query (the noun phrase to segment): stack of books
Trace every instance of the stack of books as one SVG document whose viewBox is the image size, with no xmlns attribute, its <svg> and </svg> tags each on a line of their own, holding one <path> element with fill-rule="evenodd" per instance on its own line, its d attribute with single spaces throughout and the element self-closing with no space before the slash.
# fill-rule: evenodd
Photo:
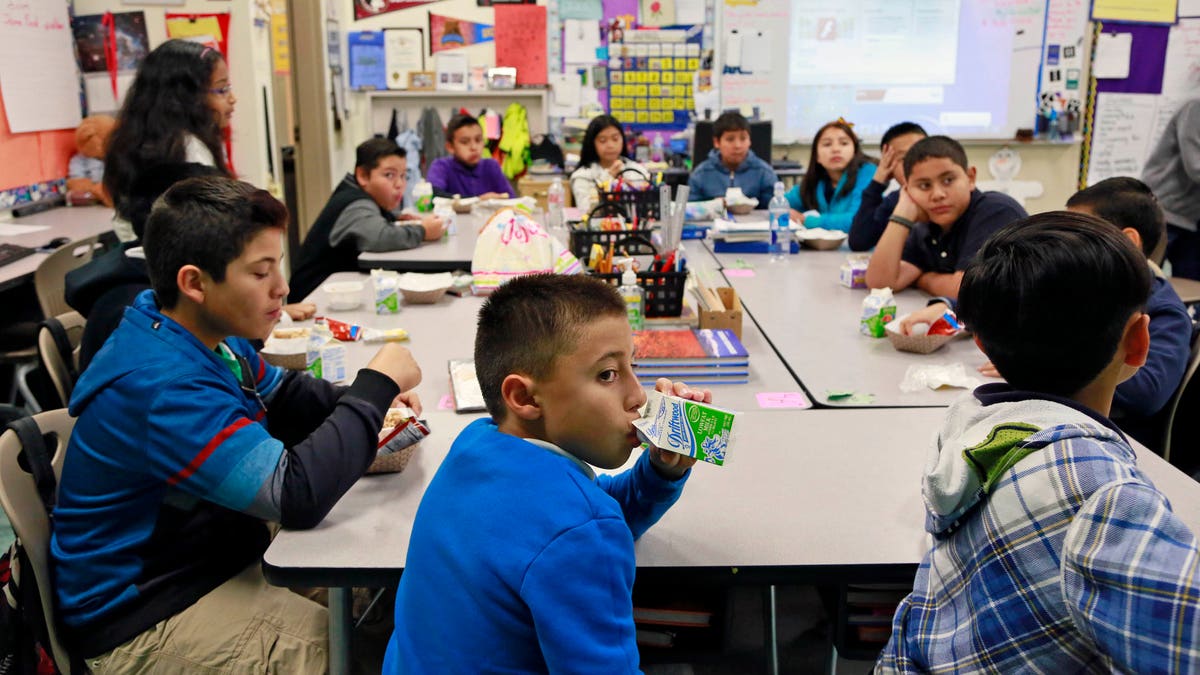
<svg viewBox="0 0 1200 675">
<path fill-rule="evenodd" d="M 657 378 L 664 377 L 694 385 L 740 384 L 748 382 L 749 376 L 747 351 L 733 331 L 724 329 L 667 329 L 634 332 L 634 350 L 633 369 L 642 385 L 653 385 Z"/>
</svg>

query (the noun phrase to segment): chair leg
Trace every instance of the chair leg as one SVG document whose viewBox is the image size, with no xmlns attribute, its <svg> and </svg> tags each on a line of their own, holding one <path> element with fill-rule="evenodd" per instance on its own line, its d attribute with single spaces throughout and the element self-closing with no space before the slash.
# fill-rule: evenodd
<svg viewBox="0 0 1200 675">
<path fill-rule="evenodd" d="M 14 373 L 14 386 L 24 400 L 24 406 L 32 415 L 41 412 L 41 408 L 33 394 L 29 386 L 27 379 L 28 375 L 36 369 L 36 364 L 29 362 L 25 362 L 16 366 Z"/>
</svg>

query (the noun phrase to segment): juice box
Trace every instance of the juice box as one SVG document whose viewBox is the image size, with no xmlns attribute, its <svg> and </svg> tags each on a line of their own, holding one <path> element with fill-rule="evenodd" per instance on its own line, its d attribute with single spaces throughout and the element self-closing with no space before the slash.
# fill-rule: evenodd
<svg viewBox="0 0 1200 675">
<path fill-rule="evenodd" d="M 656 447 L 692 457 L 698 460 L 721 466 L 725 464 L 733 437 L 733 429 L 738 413 L 693 401 L 666 395 L 656 391 L 648 391 L 646 403 L 642 410 L 642 417 L 633 423 L 640 437 Z"/>
</svg>

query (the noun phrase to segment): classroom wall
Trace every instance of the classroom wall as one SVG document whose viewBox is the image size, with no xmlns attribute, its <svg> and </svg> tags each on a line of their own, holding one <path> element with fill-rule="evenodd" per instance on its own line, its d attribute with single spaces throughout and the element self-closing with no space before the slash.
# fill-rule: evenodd
<svg viewBox="0 0 1200 675">
<path fill-rule="evenodd" d="M 1008 143 L 972 141 L 964 143 L 969 163 L 977 169 L 977 180 L 992 180 L 988 168 L 988 160 L 997 151 L 1005 147 L 1015 150 L 1021 158 L 1021 168 L 1015 180 L 1020 181 L 1040 181 L 1043 185 L 1042 197 L 1026 199 L 1026 208 L 1029 213 L 1062 209 L 1068 197 L 1078 190 L 1078 176 L 1081 147 L 1080 143 Z M 812 145 L 776 145 L 774 149 L 774 159 L 786 157 L 791 160 L 798 161 L 807 166 Z M 870 155 L 878 157 L 880 148 L 876 145 L 863 148 Z"/>
<path fill-rule="evenodd" d="M 74 14 L 79 15 L 113 12 L 142 11 L 145 15 L 150 48 L 156 47 L 166 40 L 165 13 L 208 13 L 229 11 L 230 15 L 228 43 L 230 78 L 237 101 L 233 123 L 233 163 L 239 178 L 261 187 L 266 187 L 269 180 L 267 165 L 267 143 L 262 87 L 268 88 L 267 106 L 273 110 L 273 102 L 270 93 L 271 80 L 270 39 L 267 16 L 261 13 L 255 2 L 240 0 L 233 2 L 213 2 L 209 0 L 187 0 L 183 4 L 164 7 L 126 4 L 120 0 L 74 0 Z"/>
</svg>

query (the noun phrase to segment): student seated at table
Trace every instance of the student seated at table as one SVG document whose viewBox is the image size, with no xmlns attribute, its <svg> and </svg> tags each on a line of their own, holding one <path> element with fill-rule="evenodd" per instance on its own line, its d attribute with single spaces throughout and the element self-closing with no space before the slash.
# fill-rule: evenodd
<svg viewBox="0 0 1200 675">
<path fill-rule="evenodd" d="M 445 134 L 445 148 L 449 156 L 437 158 L 428 168 L 426 180 L 432 185 L 435 197 L 478 197 L 482 199 L 503 199 L 513 193 L 511 185 L 503 173 L 498 162 L 484 155 L 484 141 L 482 127 L 476 118 L 465 114 L 456 114 L 447 124 Z"/>
<path fill-rule="evenodd" d="M 699 201 L 725 197 L 727 189 L 731 187 L 740 187 L 746 197 L 758 199 L 758 209 L 765 209 L 773 196 L 774 185 L 778 179 L 770 164 L 757 156 L 750 147 L 750 124 L 740 113 L 730 111 L 719 116 L 713 124 L 713 138 L 714 148 L 700 165 L 694 168 L 688 183 L 690 200 Z"/>
<path fill-rule="evenodd" d="M 793 187 L 786 195 L 791 210 L 790 217 L 793 222 L 806 227 L 848 231 L 864 190 L 875 172 L 875 163 L 862 152 L 860 140 L 853 131 L 852 124 L 840 118 L 821 127 L 814 138 L 808 167 L 801 183 Z"/>
<path fill-rule="evenodd" d="M 957 297 L 959 284 L 964 270 L 984 241 L 1000 228 L 1027 215 L 1024 209 L 1009 196 L 996 192 L 981 192 L 975 189 L 975 168 L 968 165 L 965 152 L 959 143 L 946 136 L 932 136 L 919 141 L 910 148 L 904 159 L 904 170 L 907 180 L 883 235 L 870 259 L 866 275 L 869 288 L 889 287 L 896 291 L 912 286 L 936 296 Z"/>
<path fill-rule="evenodd" d="M 427 489 L 415 517 L 405 567 L 396 598 L 395 627 L 384 661 L 383 673 L 564 672 L 634 673 L 640 664 L 632 613 L 634 542 L 678 499 L 694 459 L 653 448 L 641 454 L 632 468 L 620 474 L 595 476 L 592 466 L 613 470 L 625 464 L 640 442 L 632 424 L 647 396 L 632 371 L 632 339 L 623 301 L 612 287 L 584 275 L 531 275 L 512 280 L 490 295 L 480 313 L 474 351 L 478 380 L 491 418 L 475 421 L 460 433 Z M 656 389 L 699 401 L 711 401 L 711 392 L 660 379 Z"/>
<path fill-rule="evenodd" d="M 299 252 L 290 283 L 293 299 L 305 299 L 332 273 L 358 270 L 357 258 L 359 253 L 413 249 L 425 241 L 436 241 L 444 235 L 445 228 L 441 217 L 429 215 L 394 214 L 402 202 L 406 184 L 407 160 L 406 151 L 390 139 L 371 138 L 356 148 L 356 165 L 353 173 L 348 173 L 337 186 L 307 234 Z"/>
<path fill-rule="evenodd" d="M 1144 309 L 1149 319 L 1150 348 L 1145 363 L 1134 375 L 1117 386 L 1110 416 L 1127 433 L 1161 454 L 1161 429 L 1165 421 L 1159 415 L 1178 387 L 1188 366 L 1194 326 L 1184 304 L 1158 267 L 1148 258 L 1167 234 L 1164 215 L 1150 188 L 1139 180 L 1129 177 L 1115 177 L 1104 180 L 1074 194 L 1066 203 L 1068 210 L 1097 216 L 1121 230 L 1145 255 L 1153 276 L 1150 296 Z M 948 307 L 944 298 L 933 298 L 926 309 L 914 313 L 902 320 L 900 328 L 905 333 L 913 323 L 935 321 Z M 999 377 L 994 364 L 988 363 L 979 369 L 986 375 Z"/>
<path fill-rule="evenodd" d="M 283 371 L 262 361 L 247 341 L 266 337 L 279 319 L 287 288 L 280 269 L 288 210 L 266 192 L 226 177 L 187 179 L 171 188 L 158 202 L 145 227 L 145 254 L 153 289 L 143 292 L 75 387 L 69 410 L 77 418 L 62 469 L 50 548 L 57 611 L 75 651 L 93 673 L 205 670 L 216 672 L 326 672 L 327 612 L 323 607 L 284 588 L 269 587 L 261 575 L 261 557 L 270 540 L 269 521 L 291 528 L 315 527 L 372 462 L 385 413 L 394 400 L 420 404 L 408 393 L 422 378 L 411 353 L 395 344 L 383 347 L 349 387 L 338 387 L 296 371 Z"/>
<path fill-rule="evenodd" d="M 1008 383 L 985 384 L 952 405 L 931 449 L 921 487 L 932 546 L 919 566 L 913 592 L 896 609 L 891 638 L 876 666 L 876 672 L 1173 672 L 1194 667 L 1200 644 L 1200 580 L 1196 537 L 1174 513 L 1163 494 L 1139 471 L 1134 450 L 1108 416 L 1115 388 L 1145 362 L 1150 340 L 1145 306 L 1152 280 L 1143 253 L 1109 224 L 1094 216 L 1060 211 L 1039 214 L 1006 227 L 985 242 L 963 276 L 959 314 Z"/>
<path fill-rule="evenodd" d="M 928 135 L 921 126 L 912 122 L 901 122 L 889 128 L 881 139 L 881 159 L 875 167 L 873 177 L 861 194 L 861 201 L 849 230 L 848 245 L 852 251 L 868 251 L 876 245 L 887 226 L 888 220 L 897 205 L 905 180 L 903 168 L 904 158 L 909 148 Z"/>
<path fill-rule="evenodd" d="M 611 180 L 619 177 L 627 181 L 644 181 L 650 178 L 649 172 L 640 164 L 630 159 L 621 123 L 612 115 L 601 115 L 591 119 L 582 141 L 578 168 L 570 175 L 570 183 L 575 205 L 582 209 L 587 209 L 598 203 L 598 184 L 603 181 Z"/>
</svg>

